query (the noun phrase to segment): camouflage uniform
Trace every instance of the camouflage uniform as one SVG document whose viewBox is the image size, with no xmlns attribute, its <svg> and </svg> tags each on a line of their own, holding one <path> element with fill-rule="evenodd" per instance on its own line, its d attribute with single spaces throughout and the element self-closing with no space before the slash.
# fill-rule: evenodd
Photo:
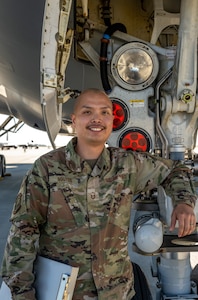
<svg viewBox="0 0 198 300">
<path fill-rule="evenodd" d="M 173 197 L 175 203 L 185 202 L 193 207 L 196 199 L 195 192 L 190 179 L 190 170 L 182 165 L 181 169 L 173 168 L 173 162 L 153 157 L 148 154 L 135 153 L 115 148 L 105 148 L 93 169 L 88 163 L 80 158 L 74 150 L 76 139 L 74 138 L 68 145 L 44 155 L 35 162 L 32 169 L 26 177 L 23 182 L 16 201 L 11 218 L 12 225 L 5 252 L 2 269 L 3 278 L 11 288 L 14 299 L 21 300 L 36 299 L 32 285 L 34 278 L 32 271 L 33 262 L 37 251 L 42 255 L 64 262 L 73 266 L 79 266 L 80 270 L 73 298 L 75 300 L 79 299 L 90 300 L 98 299 L 113 300 L 120 299 L 127 300 L 132 298 L 134 294 L 133 283 L 133 272 L 127 248 L 131 205 L 133 195 L 153 188 L 162 183 L 167 178 L 163 184 L 167 193 Z"/>
</svg>

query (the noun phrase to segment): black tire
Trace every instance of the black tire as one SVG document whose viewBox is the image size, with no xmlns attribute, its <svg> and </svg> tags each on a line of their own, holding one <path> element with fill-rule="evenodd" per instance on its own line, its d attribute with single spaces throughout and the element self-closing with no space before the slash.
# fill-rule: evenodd
<svg viewBox="0 0 198 300">
<path fill-rule="evenodd" d="M 143 272 L 140 267 L 136 263 L 132 263 L 133 267 L 134 277 L 134 288 L 136 293 L 132 300 L 152 300 L 152 296 L 150 290 L 145 276 Z"/>
<path fill-rule="evenodd" d="M 0 155 L 0 176 L 3 177 L 5 176 L 6 170 L 6 161 L 4 156 L 2 155 Z"/>
</svg>

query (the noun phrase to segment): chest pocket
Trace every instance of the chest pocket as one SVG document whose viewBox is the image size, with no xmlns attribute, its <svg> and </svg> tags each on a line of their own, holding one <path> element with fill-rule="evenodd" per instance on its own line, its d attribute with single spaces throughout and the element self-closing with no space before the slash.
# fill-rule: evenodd
<svg viewBox="0 0 198 300">
<path fill-rule="evenodd" d="M 128 230 L 132 200 L 132 187 L 130 186 L 129 177 L 127 173 L 120 173 L 118 172 L 115 176 L 109 177 L 105 179 L 105 183 L 101 183 L 100 188 L 100 194 L 101 202 L 103 202 L 106 209 L 106 213 L 108 216 L 108 222 L 109 222 L 125 230 Z"/>
<path fill-rule="evenodd" d="M 61 175 L 57 176 L 50 176 L 50 200 L 48 212 L 48 221 L 55 223 L 62 227 L 64 223 L 69 229 L 86 225 L 87 219 L 86 194 L 86 186 L 82 183 L 82 178 L 77 176 L 73 177 Z"/>
</svg>

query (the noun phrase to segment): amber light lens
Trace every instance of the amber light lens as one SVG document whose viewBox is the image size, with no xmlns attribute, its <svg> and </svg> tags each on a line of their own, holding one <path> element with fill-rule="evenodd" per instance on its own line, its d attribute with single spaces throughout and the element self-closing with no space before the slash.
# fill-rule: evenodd
<svg viewBox="0 0 198 300">
<path fill-rule="evenodd" d="M 120 140 L 120 147 L 124 148 L 125 149 L 130 149 L 134 151 L 139 151 L 144 152 L 149 151 L 150 147 L 150 143 L 149 139 L 146 135 L 146 134 L 140 131 L 136 130 L 130 130 L 123 134 Z"/>
<path fill-rule="evenodd" d="M 127 120 L 128 115 L 127 111 L 123 103 L 117 101 L 113 101 L 113 116 L 114 114 L 113 129 L 115 131 L 121 129 L 125 124 Z"/>
</svg>

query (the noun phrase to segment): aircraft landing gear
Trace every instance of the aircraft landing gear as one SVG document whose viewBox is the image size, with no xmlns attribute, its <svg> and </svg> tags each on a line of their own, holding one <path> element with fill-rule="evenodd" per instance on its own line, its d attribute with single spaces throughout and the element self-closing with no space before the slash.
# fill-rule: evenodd
<svg viewBox="0 0 198 300">
<path fill-rule="evenodd" d="M 0 177 L 4 177 L 6 172 L 6 161 L 4 155 L 0 155 Z"/>
</svg>

